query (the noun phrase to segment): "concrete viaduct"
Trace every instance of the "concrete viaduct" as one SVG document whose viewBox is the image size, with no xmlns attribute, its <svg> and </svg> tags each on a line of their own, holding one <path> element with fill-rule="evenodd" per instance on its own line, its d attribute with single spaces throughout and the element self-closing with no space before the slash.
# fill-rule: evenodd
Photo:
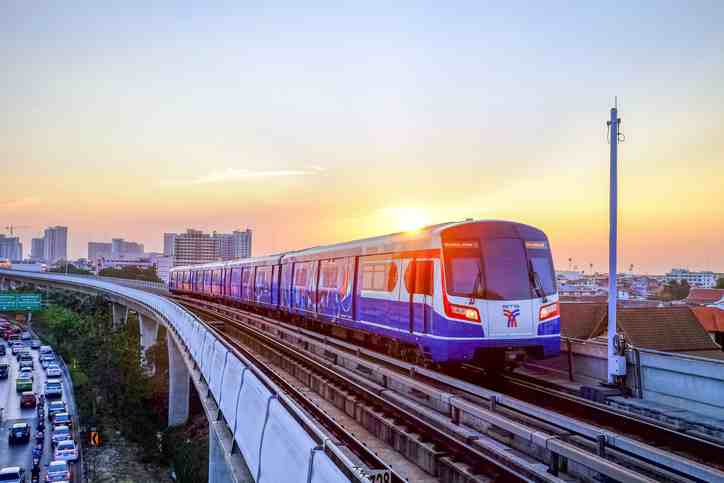
<svg viewBox="0 0 724 483">
<path fill-rule="evenodd" d="M 196 388 L 209 424 L 209 482 L 256 482 L 323 483 L 356 480 L 354 465 L 345 448 L 334 441 L 293 401 L 280 391 L 277 386 L 240 354 L 215 336 L 197 317 L 166 298 L 152 293 L 88 277 L 0 270 L 0 290 L 23 286 L 43 291 L 57 290 L 92 295 L 103 295 L 111 301 L 114 325 L 126 323 L 129 312 L 134 312 L 139 320 L 141 346 L 144 351 L 155 343 L 160 324 L 166 327 L 169 365 L 169 426 L 183 425 L 188 419 L 191 383 Z"/>
</svg>

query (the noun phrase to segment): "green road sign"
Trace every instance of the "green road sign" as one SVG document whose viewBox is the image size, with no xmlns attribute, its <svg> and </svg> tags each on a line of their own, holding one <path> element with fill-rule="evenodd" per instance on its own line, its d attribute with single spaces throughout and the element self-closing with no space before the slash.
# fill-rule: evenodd
<svg viewBox="0 0 724 483">
<path fill-rule="evenodd" d="M 36 311 L 42 309 L 42 296 L 38 293 L 26 293 L 4 292 L 0 292 L 0 311 Z"/>
</svg>

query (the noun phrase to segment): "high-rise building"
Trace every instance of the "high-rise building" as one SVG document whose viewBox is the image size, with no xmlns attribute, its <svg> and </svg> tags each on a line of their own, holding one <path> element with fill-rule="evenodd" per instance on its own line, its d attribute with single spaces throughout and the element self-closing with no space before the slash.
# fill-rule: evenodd
<svg viewBox="0 0 724 483">
<path fill-rule="evenodd" d="M 22 245 L 20 242 L 18 237 L 7 237 L 4 235 L 0 234 L 0 259 L 7 259 L 11 261 L 22 261 Z"/>
<path fill-rule="evenodd" d="M 188 229 L 186 233 L 181 234 L 169 233 L 164 233 L 164 255 L 169 256 L 173 255 L 175 259 L 174 266 L 205 263 L 220 260 L 231 260 L 251 257 L 252 231 L 248 229 L 227 234 L 219 233 L 206 234 L 198 230 Z"/>
<path fill-rule="evenodd" d="M 30 259 L 34 261 L 40 261 L 44 260 L 44 238 L 33 238 L 31 242 L 31 250 Z"/>
<path fill-rule="evenodd" d="M 174 245 L 177 235 L 176 233 L 164 233 L 163 255 L 168 256 L 174 256 Z"/>
<path fill-rule="evenodd" d="M 127 241 L 121 238 L 116 238 L 111 240 L 111 258 L 115 259 L 132 258 L 140 257 L 144 255 L 144 245 L 140 243 L 132 242 Z"/>
<path fill-rule="evenodd" d="M 52 264 L 62 260 L 68 260 L 67 249 L 68 228 L 61 226 L 54 226 L 46 229 L 44 233 L 44 258 L 47 263 Z"/>
<path fill-rule="evenodd" d="M 234 259 L 251 257 L 252 249 L 252 230 L 247 228 L 245 231 L 233 231 L 232 236 L 233 252 L 232 257 Z"/>
<path fill-rule="evenodd" d="M 214 239 L 216 245 L 215 247 L 217 259 L 218 258 L 225 261 L 228 260 L 232 260 L 234 257 L 233 234 L 221 234 L 214 232 L 212 235 L 212 239 Z"/>
<path fill-rule="evenodd" d="M 93 263 L 97 262 L 100 258 L 112 258 L 112 243 L 102 242 L 88 242 L 88 260 Z"/>
<path fill-rule="evenodd" d="M 188 229 L 185 233 L 177 235 L 174 242 L 174 266 L 199 264 L 211 262 L 220 259 L 217 253 L 217 241 L 209 234 L 204 233 L 199 230 Z"/>
</svg>

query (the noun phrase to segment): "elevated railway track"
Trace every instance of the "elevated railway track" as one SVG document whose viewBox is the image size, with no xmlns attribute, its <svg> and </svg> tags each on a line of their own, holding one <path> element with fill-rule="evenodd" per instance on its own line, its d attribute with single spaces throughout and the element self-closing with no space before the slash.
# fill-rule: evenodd
<svg viewBox="0 0 724 483">
<path fill-rule="evenodd" d="M 277 320 L 221 304 L 188 297 L 172 297 L 196 313 L 217 321 L 217 330 L 237 343 L 272 355 L 282 366 L 292 363 L 291 371 L 316 391 L 340 405 L 372 407 L 380 420 L 392 419 L 397 428 L 407 428 L 419 444 L 409 457 L 420 460 L 428 473 L 447 481 L 446 470 L 457 469 L 457 477 L 479 478 L 461 481 L 513 480 L 534 481 L 724 481 L 724 474 L 716 457 L 723 449 L 716 443 L 684 434 L 673 434 L 670 429 L 634 420 L 602 405 L 595 405 L 512 376 L 485 387 L 474 373 L 450 375 L 421 367 Z M 315 383 L 316 378 L 332 382 L 336 390 Z M 380 436 L 395 434 L 392 428 Z"/>
</svg>

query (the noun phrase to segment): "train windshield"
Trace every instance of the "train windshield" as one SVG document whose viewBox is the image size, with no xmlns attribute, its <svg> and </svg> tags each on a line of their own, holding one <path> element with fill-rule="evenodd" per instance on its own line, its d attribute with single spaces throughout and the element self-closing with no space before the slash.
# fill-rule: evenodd
<svg viewBox="0 0 724 483">
<path fill-rule="evenodd" d="M 455 241 L 449 241 L 444 244 L 447 290 L 450 295 L 497 300 L 518 300 L 542 297 L 556 293 L 555 281 L 550 254 L 546 242 L 541 241 L 529 242 L 516 238 L 494 238 L 490 239 Z"/>
</svg>

